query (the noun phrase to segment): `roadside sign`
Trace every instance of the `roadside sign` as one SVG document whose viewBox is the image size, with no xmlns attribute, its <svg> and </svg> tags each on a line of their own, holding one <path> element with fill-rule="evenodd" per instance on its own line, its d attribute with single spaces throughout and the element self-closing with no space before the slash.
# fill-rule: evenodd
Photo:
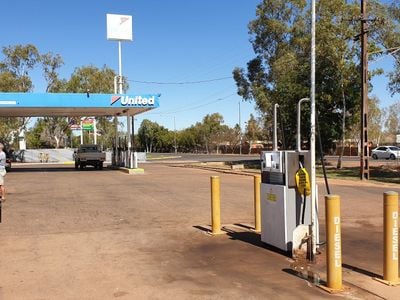
<svg viewBox="0 0 400 300">
<path fill-rule="evenodd" d="M 400 134 L 397 134 L 396 137 L 396 143 L 399 144 L 400 144 Z"/>
<path fill-rule="evenodd" d="M 86 119 L 82 120 L 82 129 L 85 130 L 93 130 L 94 128 L 94 120 L 92 119 Z"/>
<path fill-rule="evenodd" d="M 78 124 L 72 124 L 68 126 L 71 128 L 69 129 L 74 130 L 81 130 L 81 126 Z"/>
<path fill-rule="evenodd" d="M 106 14 L 107 22 L 107 40 L 127 41 L 131 41 L 133 40 L 132 35 L 132 16 L 128 15 Z"/>
</svg>

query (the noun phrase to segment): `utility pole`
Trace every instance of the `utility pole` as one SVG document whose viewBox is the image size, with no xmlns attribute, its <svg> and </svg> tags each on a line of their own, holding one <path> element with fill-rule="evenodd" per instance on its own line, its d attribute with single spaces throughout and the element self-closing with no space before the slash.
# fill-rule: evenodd
<svg viewBox="0 0 400 300">
<path fill-rule="evenodd" d="M 313 261 L 317 252 L 317 224 L 318 216 L 315 210 L 317 198 L 316 195 L 316 177 L 315 146 L 316 105 L 315 100 L 316 78 L 316 1 L 312 0 L 311 3 L 311 70 L 310 79 L 311 83 L 310 92 L 310 102 L 311 106 L 310 123 L 310 128 L 311 130 L 310 137 L 311 175 L 311 187 L 310 216 L 311 218 L 310 233 L 312 241 L 312 251 L 311 260 Z"/>
<path fill-rule="evenodd" d="M 361 81 L 361 124 L 360 141 L 361 145 L 360 168 L 360 180 L 369 180 L 369 156 L 368 133 L 368 52 L 368 27 L 367 4 L 367 0 L 361 0 Z"/>
<path fill-rule="evenodd" d="M 239 112 L 238 110 L 239 114 L 239 144 L 240 142 L 239 149 L 239 154 L 242 155 L 242 135 L 241 118 L 241 113 L 240 100 L 239 100 L 238 104 Z M 249 153 L 251 150 L 252 149 L 249 149 Z"/>
</svg>

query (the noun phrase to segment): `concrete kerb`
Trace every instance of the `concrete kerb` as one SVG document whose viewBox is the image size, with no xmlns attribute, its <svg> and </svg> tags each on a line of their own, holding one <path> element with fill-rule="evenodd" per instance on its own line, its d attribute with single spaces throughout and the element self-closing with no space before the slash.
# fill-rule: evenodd
<svg viewBox="0 0 400 300">
<path fill-rule="evenodd" d="M 260 171 L 236 171 L 231 169 L 227 169 L 215 166 L 210 166 L 191 164 L 176 164 L 171 166 L 175 167 L 192 168 L 199 169 L 208 170 L 226 174 L 230 174 L 246 176 L 253 176 L 260 173 L 258 172 Z"/>
<path fill-rule="evenodd" d="M 146 160 L 149 161 L 153 161 L 162 160 L 169 159 L 173 160 L 174 159 L 181 158 L 181 156 L 162 156 L 160 157 L 147 157 Z"/>
<path fill-rule="evenodd" d="M 118 167 L 110 165 L 107 167 L 113 170 L 117 170 L 120 171 L 129 175 L 144 175 L 144 173 L 145 173 L 143 168 L 139 168 L 133 169 L 122 167 Z"/>
<path fill-rule="evenodd" d="M 51 162 L 35 163 L 37 162 L 31 163 L 13 163 L 13 165 L 21 167 L 22 166 L 42 166 L 67 165 L 73 165 L 75 161 L 68 161 L 66 162 Z M 131 169 L 123 167 L 116 167 L 108 164 L 107 168 L 114 170 L 118 170 L 125 173 L 129 175 L 140 175 L 144 174 L 144 169 L 142 168 Z"/>
</svg>

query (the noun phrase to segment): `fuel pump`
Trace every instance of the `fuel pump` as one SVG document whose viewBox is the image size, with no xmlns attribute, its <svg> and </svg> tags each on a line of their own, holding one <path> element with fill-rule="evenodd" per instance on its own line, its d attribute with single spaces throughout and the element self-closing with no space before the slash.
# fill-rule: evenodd
<svg viewBox="0 0 400 300">
<path fill-rule="evenodd" d="M 278 150 L 276 132 L 277 120 L 276 106 L 274 110 L 274 139 L 273 151 L 265 151 L 261 153 L 261 176 L 262 180 L 261 185 L 261 240 L 265 243 L 287 252 L 295 252 L 310 236 L 310 227 L 313 223 L 311 210 L 314 209 L 314 216 L 317 216 L 317 207 L 312 208 L 311 203 L 307 198 L 310 194 L 310 182 L 308 173 L 311 168 L 311 155 L 310 150 L 301 150 L 300 125 L 300 113 L 301 103 L 309 99 L 303 99 L 299 102 L 298 109 L 298 123 L 297 150 Z M 318 229 L 315 235 L 318 243 Z"/>
</svg>

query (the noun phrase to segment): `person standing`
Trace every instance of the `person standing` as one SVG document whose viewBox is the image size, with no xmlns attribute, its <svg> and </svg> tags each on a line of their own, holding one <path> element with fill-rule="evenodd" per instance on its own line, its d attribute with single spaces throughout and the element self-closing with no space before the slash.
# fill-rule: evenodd
<svg viewBox="0 0 400 300">
<path fill-rule="evenodd" d="M 6 174 L 6 154 L 4 151 L 4 146 L 1 142 L 0 144 L 0 187 L 1 201 L 3 201 L 3 203 L 6 199 L 6 193 L 4 185 L 4 178 Z"/>
</svg>

